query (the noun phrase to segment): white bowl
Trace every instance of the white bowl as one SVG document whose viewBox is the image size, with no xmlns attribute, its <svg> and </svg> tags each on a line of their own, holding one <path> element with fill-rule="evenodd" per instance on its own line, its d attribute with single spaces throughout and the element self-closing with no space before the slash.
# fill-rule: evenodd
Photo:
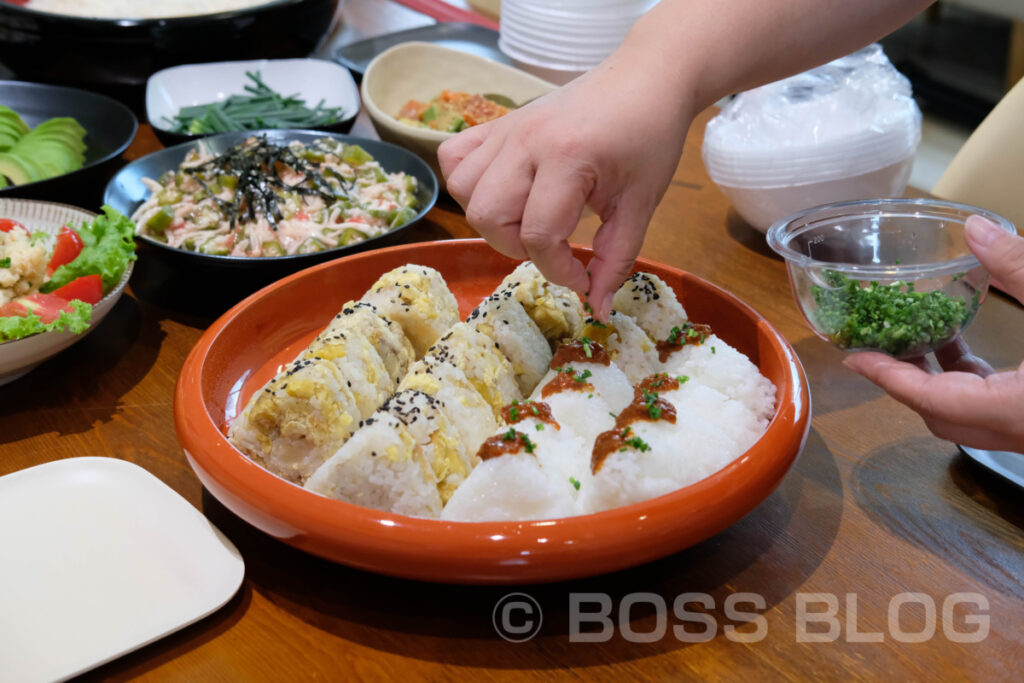
<svg viewBox="0 0 1024 683">
<path fill-rule="evenodd" d="M 437 159 L 437 149 L 442 142 L 452 137 L 453 133 L 411 126 L 399 122 L 395 115 L 410 98 L 426 102 L 435 97 L 444 89 L 482 94 L 492 93 L 501 94 L 520 104 L 553 91 L 556 86 L 521 70 L 478 56 L 424 42 L 410 42 L 398 45 L 378 55 L 368 66 L 362 80 L 363 102 L 377 132 L 383 140 L 405 147 L 426 160 L 443 183 Z"/>
<path fill-rule="evenodd" d="M 838 202 L 855 200 L 900 197 L 905 190 L 914 161 L 914 152 L 903 160 L 865 173 L 843 178 L 770 187 L 738 187 L 717 183 L 740 216 L 753 227 L 764 233 L 777 221 L 791 214 L 811 207 Z"/>
<path fill-rule="evenodd" d="M 44 361 L 82 339 L 98 325 L 120 298 L 132 272 L 133 262 L 128 266 L 117 286 L 93 307 L 90 327 L 80 334 L 74 334 L 68 331 L 42 333 L 12 341 L 0 342 L 0 386 L 18 379 Z M 97 214 L 75 207 L 57 203 L 32 200 L 0 198 L 0 217 L 8 218 L 23 224 L 32 231 L 42 231 L 55 236 L 64 225 L 78 226 L 84 221 L 92 220 Z"/>
<path fill-rule="evenodd" d="M 150 123 L 161 137 L 168 134 L 181 136 L 183 140 L 194 136 L 171 132 L 171 122 L 181 108 L 225 100 L 231 95 L 245 94 L 244 87 L 252 84 L 245 72 L 259 72 L 263 81 L 271 88 L 285 96 L 296 94 L 311 108 L 322 100 L 325 107 L 342 107 L 342 120 L 328 127 L 333 130 L 337 125 L 344 129 L 337 132 L 347 132 L 360 109 L 359 91 L 348 69 L 333 62 L 315 59 L 263 59 L 193 64 L 171 67 L 154 73 L 147 81 L 146 94 L 146 114 Z"/>
</svg>

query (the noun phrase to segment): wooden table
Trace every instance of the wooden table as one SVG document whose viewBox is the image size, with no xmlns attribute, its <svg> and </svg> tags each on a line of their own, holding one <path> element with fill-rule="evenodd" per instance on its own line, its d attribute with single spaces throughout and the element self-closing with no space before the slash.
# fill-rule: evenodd
<svg viewBox="0 0 1024 683">
<path fill-rule="evenodd" d="M 744 520 L 703 544 L 655 563 L 612 575 L 552 585 L 523 587 L 545 610 L 541 633 L 529 643 L 511 644 L 496 636 L 491 609 L 511 589 L 431 585 L 368 574 L 306 555 L 266 536 L 239 520 L 202 489 L 179 448 L 172 423 L 172 388 L 186 355 L 211 319 L 163 307 L 135 294 L 126 296 L 90 337 L 0 392 L 0 475 L 61 458 L 89 455 L 121 458 L 144 466 L 195 505 L 237 545 L 248 567 L 242 589 L 223 609 L 193 626 L 94 671 L 90 678 L 168 680 L 426 680 L 526 678 L 761 680 L 822 678 L 1010 680 L 1024 671 L 1024 543 L 1021 492 L 960 456 L 955 445 L 932 437 L 916 415 L 840 365 L 841 353 L 810 334 L 792 299 L 783 264 L 766 248 L 763 236 L 740 221 L 705 173 L 699 153 L 706 112 L 691 129 L 680 165 L 650 227 L 642 255 L 681 267 L 727 288 L 756 308 L 792 342 L 805 366 L 812 387 L 814 419 L 804 452 L 779 489 Z M 570 593 L 608 593 L 616 612 L 627 593 L 652 592 L 668 604 L 667 633 L 653 642 L 635 642 L 628 629 L 643 635 L 659 627 L 652 603 L 640 602 L 605 643 L 570 642 Z M 1001 295 L 991 295 L 966 336 L 978 353 L 1003 369 L 1020 362 L 1024 311 Z M 708 643 L 684 643 L 675 636 L 672 602 L 683 593 L 709 594 L 707 614 L 717 627 Z M 762 595 L 765 608 L 735 607 L 763 614 L 764 639 L 749 644 L 731 641 L 723 627 L 742 624 L 725 606 L 739 592 Z M 826 594 L 838 604 L 839 631 L 830 642 L 798 642 L 798 616 L 826 608 L 811 594 Z M 954 593 L 978 593 L 988 605 L 961 605 L 944 621 L 955 630 L 970 631 L 964 616 L 983 614 L 990 628 L 984 641 L 953 643 L 943 632 L 942 604 Z M 417 240 L 473 235 L 457 206 L 443 202 L 414 233 Z M 937 606 L 932 620 L 920 604 L 905 604 L 896 628 L 913 634 L 936 623 L 936 636 L 919 643 L 899 642 L 887 616 L 908 592 Z M 159 147 L 146 127 L 127 155 L 132 159 Z M 598 221 L 583 219 L 577 239 L 589 243 Z M 884 642 L 857 642 L 863 633 L 879 633 Z M 362 118 L 354 133 L 372 133 Z M 811 624 L 807 632 L 825 632 L 825 624 Z"/>
</svg>

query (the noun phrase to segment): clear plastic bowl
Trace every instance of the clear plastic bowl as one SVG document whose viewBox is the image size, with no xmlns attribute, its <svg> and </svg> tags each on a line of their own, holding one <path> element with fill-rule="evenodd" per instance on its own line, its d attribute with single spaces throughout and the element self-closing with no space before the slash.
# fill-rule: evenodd
<svg viewBox="0 0 1024 683">
<path fill-rule="evenodd" d="M 804 210 L 777 221 L 768 229 L 767 240 L 772 249 L 785 258 L 794 297 L 814 333 L 845 351 L 877 350 L 899 358 L 922 356 L 956 339 L 971 322 L 989 287 L 989 274 L 967 247 L 963 230 L 968 216 L 981 215 L 1007 231 L 1015 234 L 1013 223 L 993 213 L 973 206 L 931 199 L 880 199 L 836 203 Z"/>
</svg>

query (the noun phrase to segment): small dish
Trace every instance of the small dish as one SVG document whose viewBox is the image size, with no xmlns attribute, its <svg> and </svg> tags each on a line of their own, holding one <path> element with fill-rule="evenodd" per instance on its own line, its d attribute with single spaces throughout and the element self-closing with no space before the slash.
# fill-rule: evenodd
<svg viewBox="0 0 1024 683">
<path fill-rule="evenodd" d="M 284 96 L 297 95 L 311 108 L 322 102 L 325 107 L 341 107 L 342 120 L 313 129 L 346 134 L 351 128 L 360 109 L 359 92 L 354 80 L 347 70 L 332 62 L 314 59 L 277 59 L 221 62 L 183 65 L 158 71 L 148 78 L 146 90 L 146 115 L 156 135 L 166 147 L 210 135 L 181 133 L 171 131 L 173 118 L 182 107 L 200 105 L 224 100 L 234 94 L 245 94 L 244 87 L 252 84 L 245 73 L 259 73 L 267 86 Z"/>
<path fill-rule="evenodd" d="M 85 142 L 87 148 L 83 167 L 70 173 L 26 184 L 9 186 L 0 190 L 0 197 L 18 197 L 38 199 L 62 198 L 71 202 L 93 206 L 122 154 L 134 140 L 138 129 L 138 120 L 128 108 L 112 98 L 79 89 L 14 81 L 0 81 L 0 103 L 18 112 L 31 128 L 48 119 L 56 117 L 71 117 L 77 120 L 86 131 Z"/>
<path fill-rule="evenodd" d="M 364 104 L 374 126 L 381 138 L 409 149 L 427 161 L 438 177 L 442 177 L 437 158 L 437 149 L 442 142 L 452 137 L 455 133 L 415 127 L 400 123 L 395 115 L 409 99 L 429 101 L 445 89 L 480 94 L 500 94 L 520 104 L 553 91 L 557 86 L 532 75 L 498 62 L 430 43 L 410 42 L 389 49 L 377 56 L 370 64 L 363 78 L 361 89 Z"/>
<path fill-rule="evenodd" d="M 963 231 L 969 215 L 981 215 L 1012 234 L 1015 227 L 998 215 L 976 207 L 931 199 L 876 199 L 829 204 L 801 211 L 777 222 L 768 230 L 767 239 L 772 249 L 785 258 L 793 293 L 804 317 L 817 335 L 846 351 L 878 350 L 900 358 L 922 356 L 956 339 L 968 327 L 988 289 L 989 273 L 969 250 Z"/>
<path fill-rule="evenodd" d="M 0 543 L 7 561 L 0 563 L 0 652 L 0 679 L 10 681 L 61 680 L 75 676 L 174 632 L 220 609 L 239 590 L 244 574 L 244 563 L 235 546 L 186 500 L 145 469 L 126 461 L 102 457 L 76 457 L 43 464 L 0 477 Z"/>
<path fill-rule="evenodd" d="M 382 235 L 354 244 L 313 253 L 268 257 L 223 256 L 199 253 L 173 247 L 143 235 L 137 236 L 137 241 L 174 269 L 194 275 L 197 268 L 204 272 L 263 273 L 274 279 L 307 266 L 347 254 L 401 241 L 405 230 L 422 219 L 435 203 L 438 193 L 437 179 L 425 162 L 406 150 L 385 142 L 317 131 L 274 130 L 264 132 L 270 141 L 283 142 L 296 140 L 306 142 L 326 137 L 361 146 L 368 152 L 389 172 L 404 172 L 415 177 L 418 182 L 416 215 L 407 223 Z M 212 154 L 219 154 L 251 136 L 252 132 L 234 132 L 220 134 L 181 144 L 155 152 L 133 162 L 122 168 L 107 186 L 103 201 L 129 217 L 151 193 L 142 181 L 143 177 L 158 178 L 166 171 L 176 169 L 190 150 L 202 148 Z"/>
<path fill-rule="evenodd" d="M 810 408 L 807 380 L 793 349 L 769 323 L 739 299 L 712 284 L 674 268 L 641 258 L 635 267 L 656 274 L 674 288 L 692 319 L 711 324 L 718 335 L 747 355 L 777 387 L 776 411 L 764 435 L 753 447 L 722 470 L 693 485 L 658 498 L 595 514 L 540 521 L 469 523 L 417 518 L 373 510 L 320 496 L 272 474 L 235 449 L 225 437 L 227 423 L 266 377 L 329 321 L 345 301 L 359 298 L 381 273 L 411 262 L 439 269 L 455 296 L 463 316 L 492 291 L 517 262 L 494 251 L 482 240 L 452 240 L 394 247 L 350 256 L 294 274 L 243 300 L 209 327 L 186 360 L 175 391 L 174 411 L 176 431 L 189 463 L 205 487 L 229 509 L 264 532 L 298 548 L 347 565 L 391 575 L 443 583 L 512 584 L 564 580 L 619 570 L 671 554 L 716 534 L 746 515 L 775 489 L 796 458 L 809 428 Z M 575 247 L 575 255 L 585 261 L 593 254 L 588 248 Z"/>
<path fill-rule="evenodd" d="M 351 71 L 357 80 L 361 80 L 371 61 L 384 51 L 400 44 L 411 42 L 427 42 L 457 50 L 509 65 L 513 64 L 498 48 L 499 33 L 495 30 L 474 24 L 461 22 L 444 22 L 423 26 L 369 38 L 337 47 L 331 56 L 334 60 Z"/>
<path fill-rule="evenodd" d="M 69 331 L 53 331 L 0 343 L 0 386 L 7 384 L 25 375 L 41 363 L 81 340 L 100 324 L 121 297 L 132 273 L 134 261 L 127 267 L 118 285 L 93 307 L 90 327 L 80 334 L 75 334 Z M 39 230 L 55 236 L 64 224 L 76 227 L 84 221 L 92 220 L 96 214 L 69 205 L 31 200 L 11 199 L 0 198 L 0 217 L 12 219 L 27 226 L 33 231 Z"/>
</svg>

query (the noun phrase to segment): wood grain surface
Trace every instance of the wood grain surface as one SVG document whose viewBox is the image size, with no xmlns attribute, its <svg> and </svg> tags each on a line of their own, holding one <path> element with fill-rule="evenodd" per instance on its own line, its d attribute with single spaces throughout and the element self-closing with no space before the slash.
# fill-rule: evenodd
<svg viewBox="0 0 1024 683">
<path fill-rule="evenodd" d="M 650 227 L 643 255 L 693 272 L 730 290 L 756 308 L 794 344 L 811 382 L 814 418 L 805 449 L 775 494 L 734 527 L 687 551 L 636 569 L 574 582 L 523 588 L 543 609 L 543 625 L 535 639 L 515 645 L 497 637 L 491 613 L 498 599 L 515 589 L 431 585 L 373 575 L 321 560 L 277 542 L 242 522 L 204 491 L 181 454 L 172 423 L 172 389 L 185 357 L 213 317 L 193 299 L 142 295 L 133 276 L 133 287 L 91 336 L 0 392 L 0 475 L 61 458 L 89 455 L 122 458 L 148 469 L 198 508 L 239 547 L 247 566 L 241 591 L 217 614 L 90 673 L 90 679 L 199 680 L 483 680 L 572 678 L 594 680 L 903 680 L 1015 680 L 1024 668 L 1024 513 L 1020 491 L 958 454 L 957 446 L 931 436 L 918 417 L 839 364 L 843 354 L 810 334 L 792 298 L 783 263 L 767 249 L 762 235 L 742 222 L 710 181 L 700 160 L 701 136 L 709 111 L 692 125 L 680 165 Z M 976 352 L 1001 369 L 1017 365 L 1023 356 L 1024 310 L 1004 296 L 992 293 L 966 336 Z M 610 595 L 616 625 L 606 642 L 571 642 L 570 599 L 574 592 Z M 411 235 L 418 240 L 473 236 L 458 207 L 447 199 Z M 825 609 L 813 594 L 835 596 L 839 631 L 829 642 L 799 642 L 800 615 Z M 707 613 L 714 630 L 679 619 L 672 604 L 686 593 L 708 594 L 707 607 L 690 604 L 688 609 Z M 953 642 L 942 624 L 967 633 L 978 616 L 989 625 L 982 642 Z M 987 605 L 962 604 L 943 620 L 942 604 L 955 593 L 976 593 Z M 648 595 L 618 620 L 625 596 L 638 592 L 654 594 L 668 606 L 659 616 Z M 146 126 L 126 156 L 137 158 L 160 146 Z M 937 623 L 935 635 L 919 643 L 900 642 L 898 630 L 918 632 Z M 350 0 L 341 10 L 373 18 L 373 2 Z M 575 239 L 589 244 L 599 222 L 592 216 L 583 220 Z M 921 604 L 898 605 L 906 592 L 937 605 L 933 620 Z M 764 601 L 758 610 L 745 602 L 727 610 L 740 593 L 758 594 Z M 361 117 L 354 134 L 373 135 L 366 119 Z M 734 642 L 742 634 L 763 635 L 757 642 Z M 821 634 L 827 625 L 812 623 L 805 630 Z M 893 604 L 901 620 L 891 628 Z M 864 633 L 881 634 L 866 643 Z"/>
</svg>

